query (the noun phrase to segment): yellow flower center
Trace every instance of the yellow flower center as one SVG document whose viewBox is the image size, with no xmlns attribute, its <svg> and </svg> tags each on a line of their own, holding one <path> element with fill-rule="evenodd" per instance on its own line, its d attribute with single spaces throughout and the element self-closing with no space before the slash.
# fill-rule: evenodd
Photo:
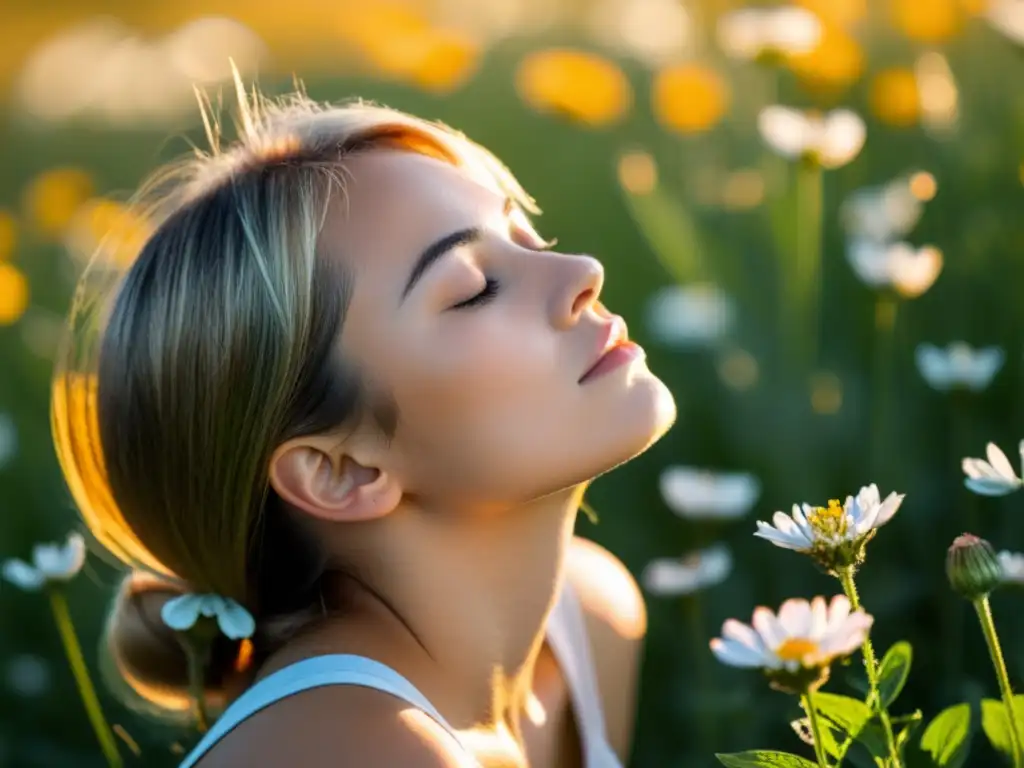
<svg viewBox="0 0 1024 768">
<path fill-rule="evenodd" d="M 843 508 L 838 500 L 829 500 L 828 508 L 818 507 L 808 516 L 808 521 L 815 532 L 824 538 L 837 539 L 845 538 L 847 534 L 847 517 Z"/>
<path fill-rule="evenodd" d="M 800 662 L 809 655 L 818 651 L 819 647 L 816 642 L 805 638 L 789 638 L 782 643 L 775 651 L 776 655 L 783 661 L 795 661 Z"/>
</svg>

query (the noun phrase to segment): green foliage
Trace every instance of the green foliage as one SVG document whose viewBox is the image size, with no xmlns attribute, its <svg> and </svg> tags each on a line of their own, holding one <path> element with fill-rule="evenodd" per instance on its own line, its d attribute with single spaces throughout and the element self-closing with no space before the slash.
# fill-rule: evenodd
<svg viewBox="0 0 1024 768">
<path fill-rule="evenodd" d="M 719 761 L 728 768 L 815 768 L 815 764 L 805 758 L 788 753 L 759 750 L 733 754 L 720 754 L 716 755 Z"/>
<path fill-rule="evenodd" d="M 837 738 L 833 750 L 827 742 L 824 745 L 830 756 L 841 761 L 856 741 L 861 743 L 871 757 L 887 755 L 884 736 L 872 720 L 874 713 L 864 702 L 842 695 L 820 692 L 814 695 L 815 706 L 822 718 L 834 728 Z"/>
<path fill-rule="evenodd" d="M 902 641 L 891 646 L 883 658 L 880 666 L 879 689 L 883 706 L 887 707 L 893 703 L 902 691 L 910 672 L 912 659 L 912 648 L 909 643 Z"/>
<path fill-rule="evenodd" d="M 950 707 L 939 713 L 927 726 L 921 738 L 920 749 L 929 756 L 933 764 L 939 768 L 960 768 L 966 764 L 971 745 L 972 729 L 971 706 L 967 703 L 961 703 Z"/>
<path fill-rule="evenodd" d="M 982 699 L 981 704 L 981 727 L 993 747 L 1000 753 L 1008 758 L 1012 758 L 1010 726 L 1006 708 L 1001 700 L 989 699 Z M 1020 741 L 1024 743 L 1024 731 L 1020 726 L 1024 721 L 1024 695 L 1016 695 L 1013 699 L 1013 707 L 1017 718 L 1018 732 L 1021 737 Z"/>
<path fill-rule="evenodd" d="M 886 126 L 868 117 L 868 144 L 855 162 L 824 177 L 821 371 L 787 366 L 778 333 L 791 287 L 781 284 L 801 228 L 790 166 L 765 152 L 754 124 L 765 99 L 751 70 L 726 64 L 736 99 L 731 119 L 710 134 L 679 139 L 660 131 L 640 98 L 626 124 L 611 131 L 590 130 L 534 114 L 518 101 L 512 82 L 519 56 L 539 41 L 515 41 L 495 49 L 467 88 L 439 99 L 393 83 L 341 75 L 306 76 L 313 98 L 339 99 L 354 93 L 451 123 L 494 150 L 511 166 L 546 211 L 538 225 L 566 250 L 595 253 L 607 267 L 603 301 L 630 321 L 631 335 L 647 346 L 651 368 L 671 387 L 680 406 L 679 425 L 645 455 L 596 481 L 586 496 L 602 514 L 599 527 L 581 520 L 580 533 L 606 545 L 637 575 L 649 560 L 719 540 L 730 544 L 737 568 L 727 584 L 679 604 L 648 597 L 650 616 L 632 767 L 651 768 L 688 763 L 705 768 L 715 752 L 723 765 L 814 766 L 812 761 L 782 752 L 725 752 L 792 739 L 776 695 L 758 677 L 716 667 L 706 646 L 725 618 L 749 615 L 750 606 L 838 591 L 834 581 L 750 537 L 754 523 L 682 520 L 668 512 L 658 490 L 658 473 L 668 464 L 750 470 L 762 481 L 764 494 L 752 516 L 762 520 L 800 498 L 817 503 L 870 480 L 908 492 L 908 503 L 885 533 L 872 541 L 870 558 L 858 579 L 880 643 L 903 637 L 880 663 L 880 705 L 918 713 L 891 719 L 909 768 L 990 768 L 989 745 L 971 736 L 980 724 L 993 748 L 1005 754 L 1009 740 L 1005 713 L 988 699 L 973 718 L 968 703 L 946 707 L 971 680 L 992 681 L 982 637 L 959 624 L 941 568 L 943 546 L 965 528 L 990 537 L 1001 548 L 1024 548 L 1020 500 L 976 500 L 962 489 L 958 460 L 980 452 L 988 439 L 1013 446 L 1024 422 L 1021 358 L 1024 322 L 1024 221 L 1017 163 L 1024 154 L 1024 115 L 1013 87 L 1024 67 L 1015 50 L 976 20 L 945 51 L 960 89 L 960 121 L 955 133 Z M 73 267 L 60 244 L 43 241 L 22 227 L 13 262 L 30 276 L 33 308 L 24 322 L 0 329 L 0 411 L 12 414 L 18 429 L 18 456 L 0 469 L 0 530 L 5 556 L 23 555 L 35 541 L 59 538 L 77 520 L 53 456 L 47 425 L 49 358 L 28 345 L 69 306 Z M 936 175 L 939 193 L 908 240 L 938 245 L 946 255 L 945 271 L 927 295 L 901 304 L 891 349 L 892 377 L 880 392 L 888 404 L 887 461 L 870 449 L 879 343 L 874 331 L 875 294 L 855 278 L 845 260 L 839 205 L 854 190 L 920 168 Z M 22 654 L 37 654 L 50 663 L 51 691 L 32 698 L 6 685 L 0 691 L 0 761 L 19 766 L 98 765 L 98 751 L 44 604 L 0 588 L 5 630 L 0 636 L 3 667 Z M 157 164 L 188 147 L 168 135 L 199 139 L 198 124 L 124 132 L 74 125 L 43 129 L 22 125 L 5 112 L 5 139 L 0 146 L 0 206 L 18 212 L 24 190 L 36 173 L 61 164 L 87 167 L 102 194 L 120 195 Z M 647 299 L 658 287 L 697 279 L 714 281 L 740 300 L 737 325 L 717 347 L 679 350 L 662 347 L 642 324 Z M 985 392 L 941 394 L 929 389 L 913 366 L 914 347 L 960 339 L 1006 349 L 1008 363 Z M 820 691 L 817 697 L 827 755 L 858 766 L 874 766 L 885 732 L 865 701 Z M 92 559 L 88 577 L 70 586 L 69 599 L 90 667 L 118 576 Z M 142 746 L 143 766 L 175 766 L 169 745 L 193 735 L 154 724 L 100 691 L 105 710 Z M 731 210 L 694 193 L 703 181 L 752 167 L 762 174 L 764 203 L 748 210 Z M 639 142 L 656 157 L 661 182 L 650 195 L 623 195 L 613 173 L 618 152 Z M 867 53 L 868 77 L 884 66 L 908 63 L 918 52 L 872 22 L 857 30 Z M 1001 615 L 1011 678 L 1021 680 L 1024 611 Z M 770 75 L 778 102 L 808 106 L 816 100 L 785 73 Z M 835 102 L 867 114 L 868 78 Z M 738 351 L 754 372 L 741 387 L 726 375 Z M 642 95 L 651 75 L 632 65 L 629 74 Z M 290 87 L 290 78 L 262 80 L 271 93 Z M 848 677 L 836 666 L 832 685 Z M 863 671 L 858 655 L 847 669 Z"/>
</svg>

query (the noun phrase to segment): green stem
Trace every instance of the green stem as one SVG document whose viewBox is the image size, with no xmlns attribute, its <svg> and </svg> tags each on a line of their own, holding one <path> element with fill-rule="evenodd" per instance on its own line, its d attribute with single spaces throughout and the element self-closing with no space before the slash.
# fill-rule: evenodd
<svg viewBox="0 0 1024 768">
<path fill-rule="evenodd" d="M 209 723 L 205 705 L 205 670 L 209 645 L 204 643 L 204 649 L 197 648 L 195 642 L 184 642 L 188 661 L 188 672 L 190 696 L 193 708 L 193 714 L 197 729 L 201 733 L 208 731 Z"/>
<path fill-rule="evenodd" d="M 803 702 L 804 708 L 807 713 L 812 733 L 816 758 L 820 768 L 830 768 L 824 752 L 822 732 L 817 712 L 813 702 L 813 693 L 809 690 L 803 695 Z"/>
<path fill-rule="evenodd" d="M 973 601 L 989 651 L 998 680 L 1004 704 L 1009 722 L 1011 743 L 1013 751 L 1013 762 L 1014 768 L 1021 768 L 1024 763 L 1024 754 L 1021 747 L 1020 739 L 1013 702 L 1013 694 L 990 607 L 987 595 Z"/>
<path fill-rule="evenodd" d="M 799 309 L 799 327 L 793 330 L 806 342 L 803 362 L 812 369 L 817 365 L 820 341 L 821 248 L 822 244 L 823 174 L 819 163 L 810 161 L 802 161 L 797 164 L 797 253 L 794 286 L 797 292 L 796 305 Z"/>
<path fill-rule="evenodd" d="M 889 402 L 892 394 L 895 328 L 898 310 L 898 301 L 894 295 L 887 293 L 880 293 L 876 299 L 875 312 L 875 329 L 876 333 L 874 375 L 872 446 L 871 457 L 873 468 L 872 476 L 878 478 L 884 474 L 888 475 L 887 448 L 888 423 L 890 416 Z"/>
<path fill-rule="evenodd" d="M 900 759 L 887 709 L 882 702 L 878 686 L 878 664 L 869 635 L 865 637 L 862 647 L 865 669 L 867 675 L 869 686 L 868 706 L 878 714 L 884 732 L 889 753 L 890 767 L 897 768 L 901 765 Z M 853 575 L 853 567 L 849 566 L 840 570 L 839 577 L 845 593 L 850 601 L 852 610 L 857 611 L 861 606 Z"/>
<path fill-rule="evenodd" d="M 699 731 L 699 740 L 702 745 L 700 754 L 708 754 L 715 751 L 716 733 L 716 719 L 712 714 L 706 698 L 712 694 L 709 676 L 710 667 L 704 654 L 698 653 L 701 649 L 706 648 L 708 641 L 704 627 L 704 609 L 699 591 L 683 597 L 687 621 L 697 660 L 696 681 L 696 695 L 692 700 L 696 702 L 696 719 Z"/>
<path fill-rule="evenodd" d="M 118 768 L 123 765 L 113 734 L 105 718 L 89 674 L 64 595 L 56 588 L 50 588 L 49 592 L 50 604 L 59 633 L 82 700 L 107 762 L 113 768 Z"/>
</svg>

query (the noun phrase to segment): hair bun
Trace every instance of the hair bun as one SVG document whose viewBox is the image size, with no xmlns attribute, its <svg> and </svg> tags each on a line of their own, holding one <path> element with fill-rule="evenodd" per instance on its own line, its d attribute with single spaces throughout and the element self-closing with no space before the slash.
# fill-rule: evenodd
<svg viewBox="0 0 1024 768">
<path fill-rule="evenodd" d="M 164 604 L 184 593 L 180 586 L 142 571 L 133 571 L 124 578 L 112 605 L 104 636 L 105 676 L 111 687 L 126 704 L 135 709 L 143 709 L 162 717 L 174 719 L 187 716 L 193 706 L 188 681 L 188 658 L 178 633 L 164 623 L 161 614 Z M 219 635 L 214 642 L 205 676 L 205 704 L 210 711 L 222 709 L 241 683 L 240 674 L 236 669 L 241 643 Z"/>
</svg>

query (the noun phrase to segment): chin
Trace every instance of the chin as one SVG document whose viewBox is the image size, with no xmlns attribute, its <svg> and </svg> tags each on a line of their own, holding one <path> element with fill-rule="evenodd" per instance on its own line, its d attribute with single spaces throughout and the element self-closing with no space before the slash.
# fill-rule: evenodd
<svg viewBox="0 0 1024 768">
<path fill-rule="evenodd" d="M 617 466 L 641 454 L 663 437 L 674 424 L 677 416 L 677 407 L 672 393 L 662 381 L 645 369 L 643 374 L 636 377 L 632 382 L 622 404 L 621 414 L 616 414 L 616 423 L 621 427 L 621 456 L 613 466 Z"/>
<path fill-rule="evenodd" d="M 602 416 L 595 418 L 589 428 L 579 435 L 586 444 L 580 446 L 580 455 L 589 455 L 589 467 L 580 475 L 586 475 L 580 482 L 599 476 L 639 456 L 665 435 L 676 421 L 677 409 L 673 395 L 664 383 L 645 368 L 631 379 L 626 391 L 617 393 L 613 404 L 603 404 Z"/>
</svg>

